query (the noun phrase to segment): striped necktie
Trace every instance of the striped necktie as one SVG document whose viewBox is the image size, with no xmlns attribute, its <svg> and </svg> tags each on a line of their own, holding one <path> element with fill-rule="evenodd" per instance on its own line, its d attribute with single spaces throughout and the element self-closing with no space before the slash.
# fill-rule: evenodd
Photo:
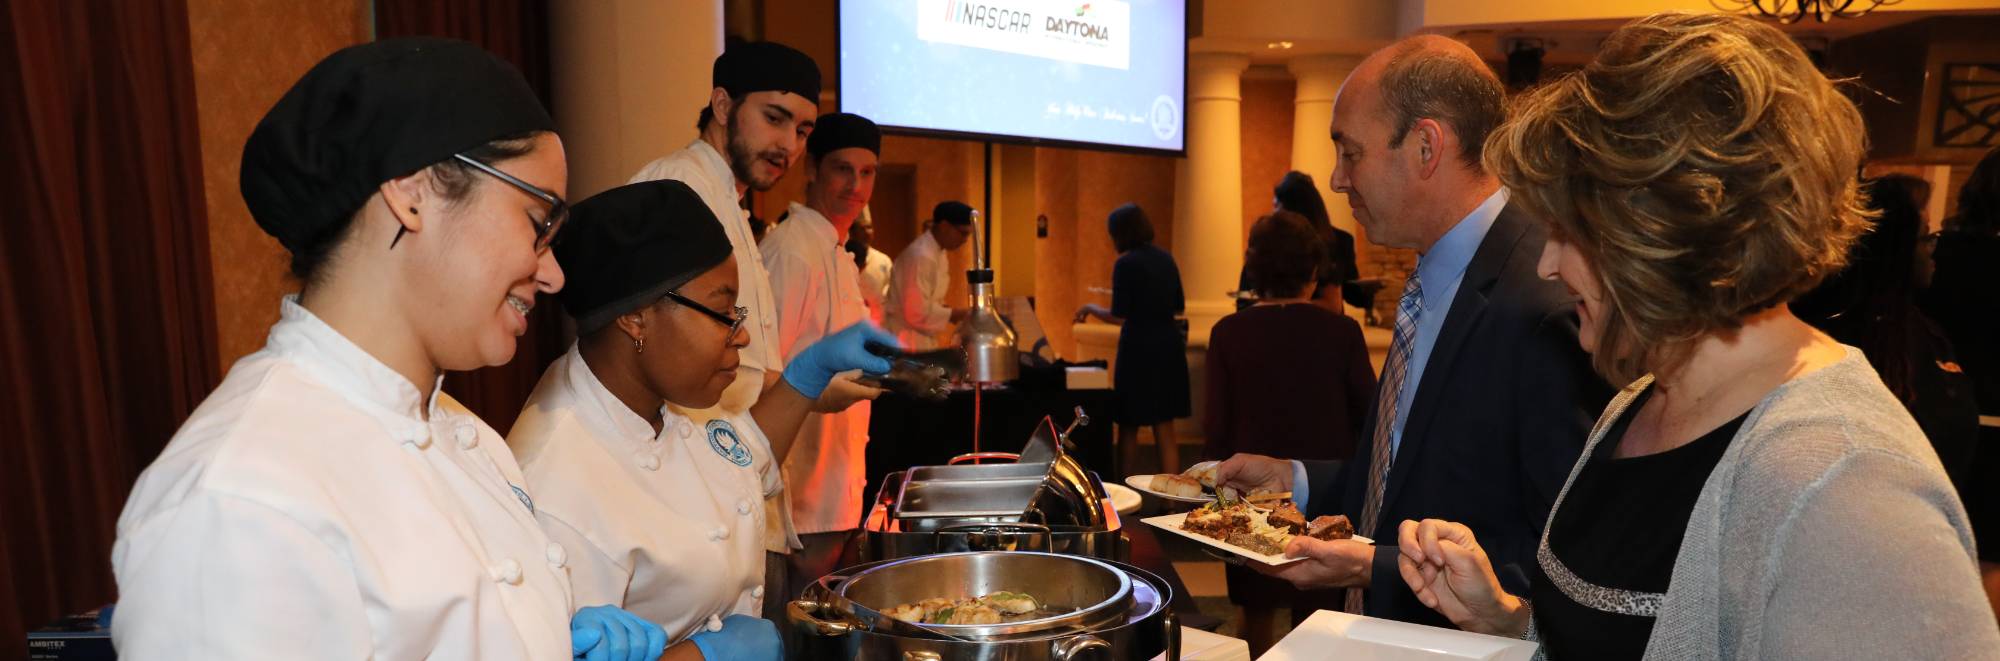
<svg viewBox="0 0 2000 661">
<path fill-rule="evenodd" d="M 1418 275 L 1413 271 L 1409 276 L 1400 299 L 1395 323 L 1393 341 L 1385 360 L 1375 412 L 1375 424 L 1370 453 L 1366 501 L 1356 528 L 1358 534 L 1375 534 L 1385 489 L 1387 475 L 1391 466 L 1391 434 L 1400 406 L 1399 399 L 1406 374 L 1407 360 L 1415 336 L 1422 305 L 1422 295 Z M 1361 615 L 1363 608 L 1363 589 L 1357 587 L 1346 590 L 1345 611 Z"/>
</svg>

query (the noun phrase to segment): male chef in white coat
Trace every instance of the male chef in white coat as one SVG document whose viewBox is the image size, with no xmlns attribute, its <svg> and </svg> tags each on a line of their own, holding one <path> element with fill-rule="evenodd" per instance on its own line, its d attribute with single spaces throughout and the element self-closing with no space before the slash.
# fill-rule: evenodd
<svg viewBox="0 0 2000 661">
<path fill-rule="evenodd" d="M 873 194 L 882 136 L 874 122 L 852 113 L 832 113 L 820 116 L 807 144 L 805 203 L 791 203 L 785 221 L 769 232 L 760 249 L 777 305 L 779 355 L 783 361 L 823 337 L 869 318 L 855 260 L 844 247 L 850 230 Z M 842 412 L 809 414 L 782 465 L 790 511 L 802 547 L 792 552 L 787 565 L 786 598 L 797 597 L 809 582 L 841 568 L 842 554 L 858 525 L 862 509 L 870 402 L 862 401 Z"/>
<path fill-rule="evenodd" d="M 949 306 L 945 301 L 950 281 L 949 252 L 961 246 L 970 238 L 973 228 L 971 207 L 959 201 L 944 201 L 935 206 L 929 229 L 912 242 L 894 261 L 890 288 L 885 305 L 887 309 L 886 330 L 896 334 L 905 347 L 914 351 L 939 348 L 941 342 L 936 338 L 964 320 L 970 308 Z"/>
<path fill-rule="evenodd" d="M 803 150 L 816 122 L 821 79 L 817 65 L 804 53 L 776 42 L 753 42 L 735 45 L 714 60 L 711 94 L 698 119 L 699 136 L 690 144 L 643 167 L 628 183 L 665 179 L 683 181 L 699 195 L 718 219 L 729 239 L 739 274 L 739 305 L 748 309 L 749 345 L 741 350 L 738 376 L 715 407 L 697 411 L 676 411 L 699 424 L 749 410 L 763 390 L 779 379 L 784 363 L 778 349 L 776 304 L 742 198 L 746 190 L 768 191 L 780 180 Z M 782 495 L 767 501 L 766 551 L 786 553 L 797 543 Z M 771 438 L 769 451 L 754 454 L 780 463 L 789 450 L 791 438 Z M 768 562 L 770 572 L 781 572 L 782 563 Z"/>
</svg>

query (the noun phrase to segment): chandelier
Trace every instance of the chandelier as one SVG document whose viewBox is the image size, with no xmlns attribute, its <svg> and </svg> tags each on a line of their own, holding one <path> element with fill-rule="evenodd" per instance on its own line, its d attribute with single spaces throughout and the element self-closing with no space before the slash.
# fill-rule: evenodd
<svg viewBox="0 0 2000 661">
<path fill-rule="evenodd" d="M 1902 0 L 1711 0 L 1712 6 L 1725 11 L 1744 13 L 1752 13 L 1766 19 L 1774 19 L 1786 25 L 1797 23 L 1808 17 L 1825 24 L 1829 19 L 1843 19 L 1860 17 L 1882 6 L 1899 4 Z"/>
</svg>

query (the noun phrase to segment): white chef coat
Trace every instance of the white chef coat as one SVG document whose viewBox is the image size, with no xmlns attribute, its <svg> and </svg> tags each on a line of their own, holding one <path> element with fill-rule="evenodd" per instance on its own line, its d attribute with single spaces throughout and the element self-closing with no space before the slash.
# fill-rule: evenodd
<svg viewBox="0 0 2000 661">
<path fill-rule="evenodd" d="M 780 355 L 787 361 L 821 338 L 868 318 L 861 290 L 859 270 L 833 225 L 819 211 L 794 202 L 788 210 L 788 219 L 769 232 L 761 248 L 778 306 Z M 871 402 L 862 401 L 839 413 L 809 413 L 782 466 L 792 521 L 800 535 L 858 528 L 866 476 L 865 457 Z"/>
<path fill-rule="evenodd" d="M 664 408 L 660 433 L 608 391 L 573 346 L 544 373 L 507 439 L 520 460 L 530 490 L 537 495 L 537 517 L 549 535 L 571 550 L 569 565 L 578 605 L 615 604 L 662 626 L 675 643 L 701 630 L 708 619 L 736 614 L 759 616 L 764 592 L 764 498 L 778 492 L 779 478 L 760 430 L 747 414 L 730 414 L 703 424 Z"/>
<path fill-rule="evenodd" d="M 885 300 L 892 278 L 892 259 L 885 253 L 869 245 L 865 259 L 865 263 L 860 269 L 860 277 L 862 294 L 872 319 L 879 324 L 885 323 Z"/>
<path fill-rule="evenodd" d="M 905 347 L 914 350 L 938 349 L 939 344 L 934 337 L 950 328 L 951 308 L 943 303 L 949 288 L 949 260 L 932 232 L 926 231 L 909 245 L 893 262 L 892 279 L 886 301 L 888 311 L 886 329 L 896 334 Z"/>
<path fill-rule="evenodd" d="M 433 386 L 426 394 L 288 297 L 263 349 L 237 362 L 138 480 L 118 523 L 112 562 L 121 594 L 112 641 L 122 657 L 136 659 L 569 659 L 570 588 L 565 564 L 568 551 L 541 532 L 516 462 L 497 433 Z"/>
<path fill-rule="evenodd" d="M 781 372 L 784 365 L 778 354 L 776 304 L 746 211 L 742 209 L 734 175 L 724 156 L 699 137 L 686 147 L 656 160 L 643 167 L 628 183 L 667 179 L 682 181 L 695 191 L 717 217 L 731 243 L 739 275 L 738 305 L 749 310 L 749 319 L 745 326 L 751 342 L 741 350 L 738 377 L 725 391 L 718 405 L 703 410 L 673 409 L 700 424 L 750 410 L 762 393 L 767 372 Z M 766 549 L 781 553 L 796 545 L 796 536 L 781 498 L 775 498 L 767 505 L 772 509 L 763 538 Z M 767 445 L 754 448 L 760 456 L 772 456 Z"/>
</svg>

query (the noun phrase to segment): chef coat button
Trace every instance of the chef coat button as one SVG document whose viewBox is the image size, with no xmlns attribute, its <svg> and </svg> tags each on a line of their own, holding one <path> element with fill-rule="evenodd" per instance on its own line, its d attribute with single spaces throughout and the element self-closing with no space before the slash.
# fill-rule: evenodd
<svg viewBox="0 0 2000 661">
<path fill-rule="evenodd" d="M 523 575 L 523 570 L 519 562 L 512 559 L 505 559 L 489 568 L 489 577 L 496 582 L 511 585 L 517 585 L 521 582 Z"/>
<path fill-rule="evenodd" d="M 765 588 L 762 586 L 756 586 L 752 591 L 753 598 L 762 599 L 765 593 Z"/>
<path fill-rule="evenodd" d="M 678 424 L 678 432 L 682 438 L 687 438 L 692 436 L 694 430 L 691 422 L 684 419 Z"/>
<path fill-rule="evenodd" d="M 750 503 L 746 500 L 739 499 L 736 508 L 740 516 L 741 515 L 748 515 L 752 511 Z"/>
<path fill-rule="evenodd" d="M 551 542 L 547 548 L 546 553 L 546 557 L 549 564 L 552 568 L 559 569 L 565 567 L 567 556 L 566 549 L 558 543 Z"/>
<path fill-rule="evenodd" d="M 470 425 L 458 426 L 455 432 L 456 439 L 461 449 L 472 449 L 476 447 L 478 443 L 478 432 L 476 428 Z"/>
<path fill-rule="evenodd" d="M 650 454 L 641 454 L 638 458 L 638 464 L 643 470 L 654 471 L 660 467 L 660 460 L 658 456 Z"/>
<path fill-rule="evenodd" d="M 706 630 L 710 632 L 720 632 L 723 628 L 721 617 L 718 615 L 710 615 L 705 624 Z"/>
</svg>

